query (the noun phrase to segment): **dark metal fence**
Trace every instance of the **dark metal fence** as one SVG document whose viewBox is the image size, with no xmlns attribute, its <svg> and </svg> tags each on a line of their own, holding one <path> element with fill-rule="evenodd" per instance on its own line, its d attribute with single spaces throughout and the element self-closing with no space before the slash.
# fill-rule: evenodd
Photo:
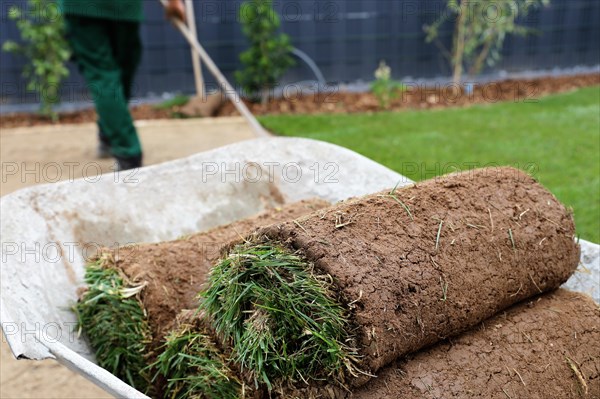
<svg viewBox="0 0 600 399">
<path fill-rule="evenodd" d="M 445 0 L 274 0 L 274 5 L 282 20 L 282 30 L 292 37 L 293 44 L 311 56 L 320 68 L 329 82 L 349 82 L 359 80 L 370 80 L 380 60 L 384 60 L 392 67 L 394 78 L 424 78 L 450 75 L 448 64 L 436 45 L 425 43 L 424 25 L 436 20 L 444 9 Z M 552 0 L 550 6 L 528 15 L 523 22 L 538 33 L 523 38 L 510 36 L 506 41 L 502 61 L 494 68 L 511 72 L 559 67 L 563 68 L 584 65 L 591 66 L 600 65 L 600 0 Z M 136 95 L 141 96 L 177 91 L 192 92 L 194 88 L 189 48 L 180 35 L 164 19 L 162 10 L 157 0 L 145 0 L 145 19 L 142 29 L 145 53 L 136 84 Z M 239 0 L 195 0 L 195 7 L 200 40 L 227 76 L 231 77 L 234 70 L 239 67 L 238 55 L 247 45 L 238 23 Z M 12 103 L 32 101 L 32 93 L 26 93 L 20 74 L 23 60 L 10 54 L 1 53 L 0 68 L 3 101 Z M 7 20 L 6 15 L 10 4 L 24 4 L 26 0 L 2 0 L 1 41 L 18 38 L 18 33 L 13 22 Z M 288 82 L 315 78 L 309 68 L 300 63 L 283 78 Z M 73 67 L 73 72 L 66 85 L 66 90 L 74 95 L 85 93 L 81 78 Z M 448 24 L 442 28 L 440 39 L 447 47 L 451 40 L 452 26 Z M 208 85 L 215 83 L 207 78 Z"/>
</svg>

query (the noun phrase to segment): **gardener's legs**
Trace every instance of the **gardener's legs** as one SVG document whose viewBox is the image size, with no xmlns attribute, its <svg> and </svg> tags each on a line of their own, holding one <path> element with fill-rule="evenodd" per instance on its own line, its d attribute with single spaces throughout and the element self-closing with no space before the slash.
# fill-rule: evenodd
<svg viewBox="0 0 600 399">
<path fill-rule="evenodd" d="M 110 37 L 111 45 L 114 57 L 121 70 L 121 80 L 126 100 L 129 102 L 132 95 L 132 88 L 135 75 L 141 59 L 142 51 L 142 44 L 139 32 L 139 22 L 129 21 L 113 21 L 113 25 L 110 30 Z M 98 157 L 103 158 L 110 157 L 110 142 L 104 134 L 104 128 L 101 121 L 98 119 L 99 135 Z"/>
<path fill-rule="evenodd" d="M 125 96 L 128 101 L 131 100 L 133 83 L 142 55 L 142 44 L 139 31 L 139 22 L 119 21 L 114 24 L 112 39 L 113 52 L 115 59 L 121 70 L 122 75 L 121 78 Z"/>
<path fill-rule="evenodd" d="M 119 162 L 120 166 L 136 167 L 141 163 L 141 146 L 128 108 L 123 85 L 121 69 L 115 58 L 111 38 L 114 25 L 113 21 L 96 18 L 81 17 L 68 15 L 66 19 L 69 33 L 70 42 L 80 70 L 85 78 L 94 99 L 96 110 L 99 116 L 99 124 L 103 133 L 110 143 L 112 153 Z"/>
</svg>

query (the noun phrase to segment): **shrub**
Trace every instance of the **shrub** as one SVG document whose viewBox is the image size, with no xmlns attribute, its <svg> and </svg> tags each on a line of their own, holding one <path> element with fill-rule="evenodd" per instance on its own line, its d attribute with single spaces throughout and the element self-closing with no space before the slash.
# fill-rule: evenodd
<svg viewBox="0 0 600 399">
<path fill-rule="evenodd" d="M 391 78 L 391 68 L 383 61 L 381 61 L 377 70 L 376 70 L 374 75 L 376 79 L 371 85 L 371 92 L 377 97 L 381 109 L 387 109 L 390 105 L 392 101 L 398 97 L 400 93 L 406 89 L 406 87 L 403 83 L 396 81 Z"/>
<path fill-rule="evenodd" d="M 271 0 L 248 0 L 242 4 L 240 11 L 240 19 L 243 31 L 250 43 L 250 47 L 239 56 L 244 68 L 235 73 L 236 80 L 249 95 L 261 97 L 264 104 L 268 99 L 268 91 L 273 88 L 288 69 L 295 64 L 290 52 L 292 48 L 289 37 L 281 33 L 277 33 L 280 27 L 280 18 L 273 9 Z"/>
<path fill-rule="evenodd" d="M 57 120 L 57 115 L 54 111 L 54 105 L 60 102 L 59 90 L 61 81 L 68 76 L 69 72 L 65 65 L 70 57 L 70 50 L 64 35 L 65 31 L 63 19 L 56 2 L 48 0 L 28 0 L 26 12 L 16 6 L 12 6 L 9 10 L 9 19 L 15 21 L 23 43 L 19 43 L 9 40 L 3 43 L 3 50 L 9 52 L 25 56 L 28 60 L 23 69 L 23 77 L 27 79 L 27 90 L 37 91 L 40 96 L 40 113 L 53 119 Z"/>
</svg>

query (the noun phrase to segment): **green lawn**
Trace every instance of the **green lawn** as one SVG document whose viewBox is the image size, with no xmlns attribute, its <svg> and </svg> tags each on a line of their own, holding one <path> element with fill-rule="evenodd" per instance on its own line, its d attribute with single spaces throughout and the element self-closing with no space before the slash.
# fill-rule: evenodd
<svg viewBox="0 0 600 399">
<path fill-rule="evenodd" d="M 261 122 L 270 130 L 281 135 L 306 137 L 334 143 L 356 151 L 415 180 L 421 180 L 458 169 L 467 169 L 472 164 L 510 165 L 528 170 L 566 204 L 574 208 L 578 234 L 585 239 L 600 243 L 600 87 L 591 87 L 564 94 L 549 96 L 532 103 L 501 103 L 462 108 L 427 111 L 411 111 L 388 113 L 337 115 L 277 115 L 261 117 Z"/>
</svg>

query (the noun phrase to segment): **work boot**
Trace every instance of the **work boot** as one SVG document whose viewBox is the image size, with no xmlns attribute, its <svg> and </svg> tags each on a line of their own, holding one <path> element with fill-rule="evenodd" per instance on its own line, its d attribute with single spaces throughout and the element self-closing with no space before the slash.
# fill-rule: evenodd
<svg viewBox="0 0 600 399">
<path fill-rule="evenodd" d="M 101 130 L 98 133 L 98 138 L 97 157 L 101 159 L 106 159 L 112 157 L 111 148 L 110 142 L 109 141 L 107 137 L 105 137 Z"/>
<path fill-rule="evenodd" d="M 136 156 L 130 157 L 123 157 L 115 156 L 117 163 L 117 171 L 124 171 L 138 168 L 142 167 L 142 154 Z"/>
</svg>

